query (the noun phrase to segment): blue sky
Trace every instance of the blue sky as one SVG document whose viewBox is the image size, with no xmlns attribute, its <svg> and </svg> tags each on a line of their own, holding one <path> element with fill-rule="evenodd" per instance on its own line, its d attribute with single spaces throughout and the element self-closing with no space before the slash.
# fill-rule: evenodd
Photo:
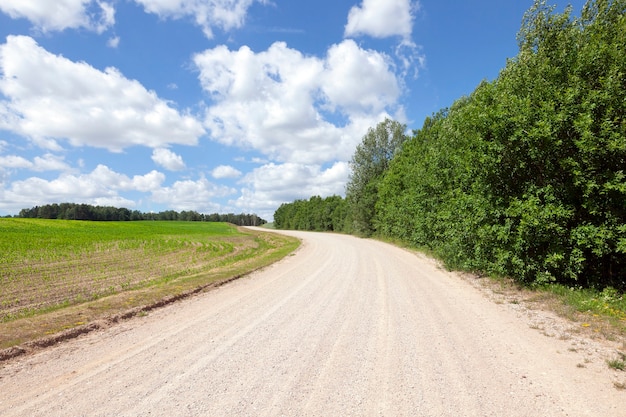
<svg viewBox="0 0 626 417">
<path fill-rule="evenodd" d="M 0 215 L 17 214 L 20 209 L 50 203 L 71 202 L 122 207 L 143 211 L 194 210 L 203 213 L 257 213 L 269 221 L 279 204 L 314 195 L 343 195 L 352 153 L 368 129 L 388 117 L 406 123 L 409 129 L 421 128 L 424 118 L 473 91 L 482 79 L 492 80 L 517 51 L 516 36 L 524 13 L 533 1 L 478 0 L 466 3 L 455 0 L 55 0 L 0 0 Z M 578 14 L 584 1 L 552 2 L 560 12 L 570 3 Z"/>
</svg>

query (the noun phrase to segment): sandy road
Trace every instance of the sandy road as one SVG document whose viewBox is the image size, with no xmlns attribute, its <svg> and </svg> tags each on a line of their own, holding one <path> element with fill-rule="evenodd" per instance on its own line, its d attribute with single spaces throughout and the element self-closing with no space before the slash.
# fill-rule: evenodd
<svg viewBox="0 0 626 417">
<path fill-rule="evenodd" d="M 626 392 L 615 389 L 601 366 L 580 366 L 581 354 L 568 350 L 566 342 L 541 335 L 506 306 L 493 303 L 464 281 L 416 255 L 380 242 L 339 235 L 289 232 L 305 240 L 297 254 L 251 276 L 168 307 L 5 364 L 0 369 L 0 416 L 465 416 L 626 416 Z"/>
</svg>

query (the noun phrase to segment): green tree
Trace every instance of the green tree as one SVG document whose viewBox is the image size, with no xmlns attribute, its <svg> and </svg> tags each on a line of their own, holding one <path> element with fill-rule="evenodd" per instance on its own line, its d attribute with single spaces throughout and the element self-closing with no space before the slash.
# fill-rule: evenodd
<svg viewBox="0 0 626 417">
<path fill-rule="evenodd" d="M 626 187 L 626 53 L 626 1 L 587 1 L 580 19 L 571 18 L 570 8 L 563 14 L 555 14 L 545 1 L 537 1 L 527 13 L 518 37 L 521 52 L 508 65 L 497 80 L 498 97 L 493 112 L 499 117 L 491 136 L 498 149 L 500 161 L 491 179 L 493 193 L 501 196 L 510 233 L 504 245 L 511 274 L 527 282 L 557 281 L 569 284 L 592 286 L 614 285 L 624 288 L 625 259 Z"/>
<path fill-rule="evenodd" d="M 291 203 L 284 203 L 274 212 L 274 226 L 278 229 L 288 229 L 318 231 L 344 231 L 344 227 L 346 220 L 347 212 L 345 199 L 339 196 L 334 195 L 323 199 L 319 196 L 314 196 L 307 200 L 296 200 Z"/>
<path fill-rule="evenodd" d="M 378 202 L 376 207 L 378 227 L 382 232 L 431 249 L 451 267 L 482 270 L 511 276 L 522 282 L 536 284 L 555 282 L 571 285 L 626 288 L 626 106 L 626 0 L 597 0 L 587 2 L 580 18 L 573 18 L 570 9 L 559 15 L 542 0 L 537 0 L 525 16 L 518 38 L 520 50 L 518 56 L 508 62 L 495 81 L 482 83 L 471 96 L 459 99 L 450 109 L 429 118 L 390 166 L 379 186 Z"/>
<path fill-rule="evenodd" d="M 374 128 L 370 128 L 358 146 L 350 162 L 351 174 L 346 187 L 346 197 L 352 218 L 352 231 L 367 236 L 372 234 L 375 230 L 374 222 L 379 183 L 393 158 L 400 150 L 407 139 L 405 125 L 393 120 L 386 119 Z"/>
</svg>

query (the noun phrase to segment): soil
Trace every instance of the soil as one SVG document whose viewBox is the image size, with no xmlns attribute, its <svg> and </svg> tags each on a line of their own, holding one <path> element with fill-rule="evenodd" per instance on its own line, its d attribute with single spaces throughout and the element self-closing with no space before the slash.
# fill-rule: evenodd
<svg viewBox="0 0 626 417">
<path fill-rule="evenodd" d="M 426 257 L 381 242 L 334 234 L 287 232 L 304 240 L 298 252 L 263 270 L 215 289 L 78 337 L 0 364 L 0 416 L 334 416 L 626 416 L 626 390 L 619 389 L 626 380 L 626 373 L 609 368 L 606 363 L 624 349 L 624 341 L 594 337 L 578 323 L 569 321 L 511 293 L 495 290 L 482 280 L 446 271 Z"/>
</svg>

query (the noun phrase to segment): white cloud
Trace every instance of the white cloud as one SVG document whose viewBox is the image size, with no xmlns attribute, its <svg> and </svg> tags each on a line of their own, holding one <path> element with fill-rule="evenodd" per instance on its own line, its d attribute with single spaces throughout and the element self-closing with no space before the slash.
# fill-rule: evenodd
<svg viewBox="0 0 626 417">
<path fill-rule="evenodd" d="M 14 155 L 9 155 L 7 156 L 0 156 L 0 169 L 5 168 L 32 168 L 33 164 L 32 162 L 22 157 Z"/>
<path fill-rule="evenodd" d="M 197 180 L 176 181 L 171 185 L 164 185 L 166 178 L 164 174 L 155 170 L 142 175 L 129 176 L 115 171 L 102 164 L 89 173 L 77 174 L 63 173 L 55 179 L 49 180 L 38 177 L 33 177 L 5 184 L 2 180 L 2 170 L 0 164 L 0 210 L 17 213 L 20 209 L 39 205 L 66 202 L 82 203 L 96 205 L 108 205 L 118 207 L 136 207 L 137 198 L 130 199 L 125 196 L 126 193 L 149 193 L 141 200 L 160 204 L 174 210 L 194 210 L 206 213 L 223 212 L 223 207 L 215 200 L 236 194 L 236 189 L 214 184 L 202 177 Z M 17 167 L 32 168 L 33 164 L 24 158 L 20 159 L 3 157 L 0 163 Z"/>
<path fill-rule="evenodd" d="M 349 175 L 349 166 L 347 162 L 336 162 L 330 167 L 325 169 L 318 165 L 307 165 L 290 163 L 280 164 L 271 163 L 258 168 L 246 175 L 242 181 L 245 186 L 241 191 L 241 197 L 234 201 L 233 205 L 243 212 L 254 212 L 267 220 L 271 219 L 275 210 L 280 204 L 298 199 L 308 199 L 315 194 L 324 197 L 335 195 L 344 195 L 345 185 Z"/>
<path fill-rule="evenodd" d="M 0 169 L 27 169 L 40 172 L 47 171 L 70 171 L 71 169 L 69 165 L 64 161 L 62 157 L 47 153 L 42 156 L 36 156 L 32 162 L 20 156 L 12 155 L 4 156 L 0 156 Z"/>
<path fill-rule="evenodd" d="M 197 25 L 201 27 L 204 33 L 207 38 L 213 38 L 213 27 L 220 28 L 225 31 L 242 27 L 245 21 L 246 15 L 249 8 L 255 1 L 264 4 L 269 2 L 266 0 L 135 0 L 135 2 L 143 6 L 146 12 L 155 14 L 163 19 L 169 18 L 176 19 L 184 17 L 193 17 Z"/>
<path fill-rule="evenodd" d="M 82 28 L 101 33 L 115 23 L 115 10 L 111 3 L 97 0 L 3 0 L 0 3 L 0 11 L 15 19 L 20 18 L 28 19 L 37 29 L 43 32 L 62 31 L 69 28 Z"/>
<path fill-rule="evenodd" d="M 147 174 L 143 175 L 136 175 L 131 178 L 124 174 L 118 173 L 104 165 L 100 164 L 89 174 L 82 175 L 78 176 L 70 175 L 60 177 L 61 183 L 66 184 L 83 185 L 85 189 L 102 190 L 100 191 L 108 190 L 108 192 L 127 191 L 139 191 L 144 192 L 157 190 L 165 180 L 165 175 L 159 172 L 154 170 Z"/>
<path fill-rule="evenodd" d="M 153 191 L 158 190 L 161 185 L 165 179 L 165 175 L 160 172 L 153 170 L 147 174 L 140 176 L 134 176 L 130 184 L 131 185 L 129 189 L 138 191 L 143 192 Z"/>
<path fill-rule="evenodd" d="M 398 44 L 395 49 L 395 55 L 401 66 L 403 77 L 410 75 L 414 78 L 417 78 L 420 70 L 426 66 L 426 58 L 422 51 L 422 48 L 411 41 L 405 40 Z"/>
<path fill-rule="evenodd" d="M 167 149 L 162 148 L 154 149 L 152 156 L 152 160 L 157 164 L 171 171 L 177 171 L 181 170 L 185 168 L 185 164 L 181 156 Z"/>
<path fill-rule="evenodd" d="M 213 98 L 215 105 L 208 107 L 205 124 L 214 140 L 225 144 L 254 149 L 281 162 L 287 161 L 305 164 L 318 164 L 328 161 L 349 159 L 355 147 L 367 130 L 388 115 L 388 111 L 401 109 L 397 102 L 401 92 L 389 58 L 379 52 L 361 49 L 350 39 L 331 47 L 324 59 L 305 55 L 281 42 L 274 43 L 267 51 L 255 53 L 245 46 L 233 51 L 222 45 L 196 55 L 193 60 L 200 71 L 200 80 L 203 87 Z"/>
<path fill-rule="evenodd" d="M 153 201 L 164 204 L 168 207 L 178 211 L 185 210 L 192 210 L 207 213 L 220 211 L 220 206 L 212 201 L 216 198 L 227 196 L 237 192 L 231 188 L 217 185 L 210 182 L 203 177 L 195 181 L 193 180 L 176 181 L 172 186 L 160 188 L 153 191 L 152 196 Z"/>
<path fill-rule="evenodd" d="M 115 37 L 111 37 L 107 42 L 107 46 L 114 49 L 118 47 L 120 42 L 120 37 L 118 36 L 113 36 Z"/>
<path fill-rule="evenodd" d="M 347 40 L 339 44 L 333 45 L 328 52 L 322 90 L 328 99 L 330 105 L 345 109 L 349 112 L 361 114 L 370 113 L 376 114 L 393 105 L 400 96 L 400 89 L 398 79 L 392 70 L 394 62 L 387 56 L 377 51 L 361 49 L 353 40 Z"/>
<path fill-rule="evenodd" d="M 0 45 L 0 91 L 9 101 L 0 101 L 0 127 L 28 137 L 40 146 L 53 150 L 59 150 L 58 139 L 67 139 L 73 146 L 90 146 L 120 151 L 129 146 L 140 145 L 157 148 L 172 144 L 194 145 L 205 130 L 195 118 L 169 107 L 167 102 L 158 98 L 155 92 L 146 90 L 138 81 L 126 79 L 116 68 L 108 68 L 102 72 L 83 62 L 73 62 L 63 57 L 52 54 L 40 47 L 32 38 L 24 36 L 8 36 L 6 44 Z"/>
<path fill-rule="evenodd" d="M 47 180 L 37 177 L 32 177 L 24 180 L 12 182 L 9 188 L 0 190 L 0 209 L 11 211 L 16 211 L 23 208 L 52 203 L 69 202 L 84 203 L 96 205 L 106 205 L 131 207 L 135 205 L 133 201 L 123 197 L 119 193 L 125 191 L 153 192 L 159 189 L 166 177 L 155 170 L 145 175 L 138 175 L 131 178 L 123 174 L 118 173 L 103 165 L 99 165 L 90 173 L 77 175 L 63 174 L 53 180 Z"/>
<path fill-rule="evenodd" d="M 71 167 L 66 163 L 62 157 L 48 153 L 40 157 L 40 156 L 35 157 L 33 161 L 33 165 L 32 169 L 35 171 L 70 171 Z"/>
<path fill-rule="evenodd" d="M 350 11 L 348 17 L 348 21 L 345 27 L 345 36 L 352 37 L 360 35 L 366 35 L 377 38 L 384 38 L 394 36 L 400 36 L 406 39 L 410 39 L 412 33 L 412 29 L 415 11 L 419 9 L 419 3 L 411 0 L 363 0 L 361 6 L 354 6 Z"/>
<path fill-rule="evenodd" d="M 212 177 L 216 179 L 233 178 L 237 178 L 241 176 L 242 172 L 238 170 L 231 166 L 224 165 L 220 165 L 211 171 Z"/>
</svg>

